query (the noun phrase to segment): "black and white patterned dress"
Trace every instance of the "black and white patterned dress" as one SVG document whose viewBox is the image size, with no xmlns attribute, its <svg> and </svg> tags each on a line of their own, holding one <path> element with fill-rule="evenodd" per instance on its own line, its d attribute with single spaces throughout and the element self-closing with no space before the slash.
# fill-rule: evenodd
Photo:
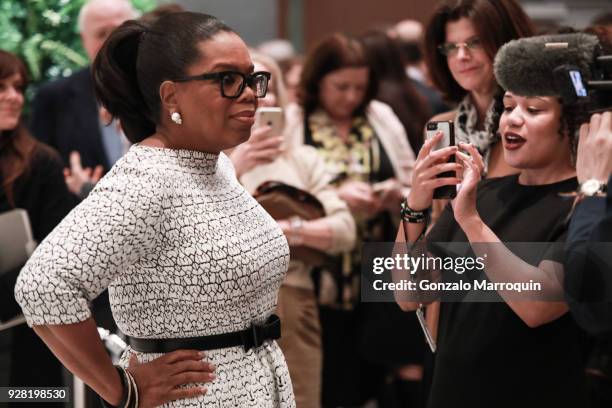
<svg viewBox="0 0 612 408">
<path fill-rule="evenodd" d="M 239 184 L 230 160 L 222 153 L 218 155 L 199 152 L 156 148 L 134 145 L 99 183 L 86 200 L 76 207 L 40 245 L 22 271 L 16 286 L 16 295 L 29 325 L 70 324 L 90 318 L 89 302 L 108 287 L 113 314 L 119 328 L 128 335 L 144 338 L 177 338 L 217 334 L 246 329 L 253 323 L 263 323 L 275 308 L 278 290 L 288 266 L 289 250 L 285 237 L 275 222 Z M 217 365 L 215 381 L 207 384 L 208 393 L 200 398 L 175 401 L 167 406 L 194 407 L 295 407 L 293 392 L 285 360 L 277 343 L 268 341 L 262 347 L 245 352 L 241 346 L 208 351 L 205 359 Z M 161 355 L 137 353 L 128 347 L 120 362 L 125 366 L 134 352 L 142 363 Z"/>
</svg>

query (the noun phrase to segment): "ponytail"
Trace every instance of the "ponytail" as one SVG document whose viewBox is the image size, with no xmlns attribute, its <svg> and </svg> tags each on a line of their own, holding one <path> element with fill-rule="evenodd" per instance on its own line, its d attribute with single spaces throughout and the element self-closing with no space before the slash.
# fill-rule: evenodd
<svg viewBox="0 0 612 408">
<path fill-rule="evenodd" d="M 114 118 L 118 118 L 125 133 L 130 142 L 137 143 L 156 132 L 156 117 L 149 108 L 141 91 L 137 66 L 139 47 L 142 38 L 146 33 L 148 29 L 144 24 L 132 20 L 124 23 L 111 34 L 97 55 L 93 64 L 92 73 L 96 95 L 104 107 L 112 114 Z"/>
</svg>

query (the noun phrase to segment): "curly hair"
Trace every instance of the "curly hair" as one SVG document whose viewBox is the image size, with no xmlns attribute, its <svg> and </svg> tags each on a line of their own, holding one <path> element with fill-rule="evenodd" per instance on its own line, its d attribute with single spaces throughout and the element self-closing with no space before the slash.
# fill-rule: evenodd
<svg viewBox="0 0 612 408">
<path fill-rule="evenodd" d="M 560 101 L 562 108 L 559 133 L 562 138 L 566 133 L 569 139 L 572 162 L 575 165 L 577 150 L 579 130 L 582 123 L 588 122 L 590 114 L 589 111 L 590 106 L 588 102 L 580 102 L 572 104 L 565 104 L 562 99 Z"/>
</svg>

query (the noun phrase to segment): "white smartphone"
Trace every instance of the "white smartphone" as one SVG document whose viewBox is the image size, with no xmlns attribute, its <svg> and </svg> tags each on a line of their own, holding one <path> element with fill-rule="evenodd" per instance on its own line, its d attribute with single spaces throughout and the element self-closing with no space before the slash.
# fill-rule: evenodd
<svg viewBox="0 0 612 408">
<path fill-rule="evenodd" d="M 435 121 L 427 123 L 426 128 L 426 135 L 427 139 L 431 138 L 438 132 L 442 132 L 443 136 L 438 145 L 433 148 L 433 150 L 438 150 L 438 149 L 454 145 L 455 144 L 454 131 L 454 123 L 451 121 Z"/>
<path fill-rule="evenodd" d="M 264 126 L 268 126 L 271 127 L 271 131 L 268 133 L 272 136 L 277 136 L 282 134 L 284 127 L 284 116 L 283 109 L 279 107 L 262 107 L 258 108 L 255 114 L 255 122 L 254 127 L 256 128 Z"/>
</svg>

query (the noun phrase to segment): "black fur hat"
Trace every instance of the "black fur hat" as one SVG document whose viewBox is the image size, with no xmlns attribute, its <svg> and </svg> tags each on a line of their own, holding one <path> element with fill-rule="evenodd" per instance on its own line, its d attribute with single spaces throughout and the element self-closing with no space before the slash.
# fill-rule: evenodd
<svg viewBox="0 0 612 408">
<path fill-rule="evenodd" d="M 589 63 L 593 62 L 596 48 L 599 44 L 596 36 L 580 33 L 567 34 L 545 35 L 519 39 L 508 42 L 499 49 L 494 62 L 494 72 L 500 86 L 506 90 L 522 96 L 561 96 L 560 91 L 555 84 L 553 76 L 553 69 L 561 65 L 572 65 L 579 68 L 585 81 L 590 79 Z"/>
</svg>

